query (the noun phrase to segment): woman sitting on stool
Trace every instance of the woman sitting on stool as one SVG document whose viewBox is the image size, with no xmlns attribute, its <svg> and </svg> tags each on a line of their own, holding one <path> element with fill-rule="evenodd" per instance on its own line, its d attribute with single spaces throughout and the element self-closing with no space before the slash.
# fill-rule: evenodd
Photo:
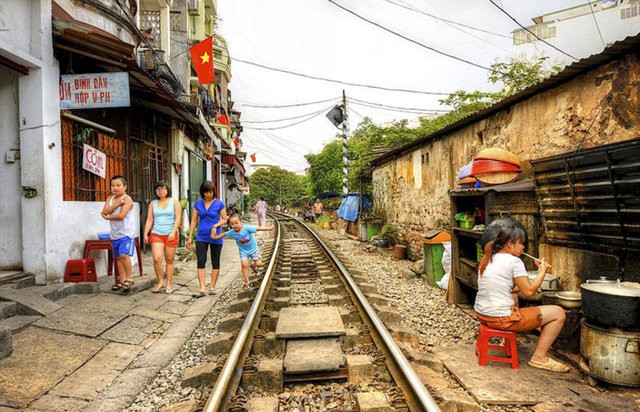
<svg viewBox="0 0 640 412">
<path fill-rule="evenodd" d="M 565 311 L 558 305 L 549 305 L 521 308 L 517 307 L 517 297 L 511 295 L 519 290 L 526 297 L 531 297 L 539 290 L 549 266 L 544 260 L 535 262 L 539 269 L 537 277 L 531 282 L 528 276 L 524 264 L 519 257 L 524 251 L 525 232 L 520 228 L 513 226 L 506 226 L 499 231 L 494 241 L 487 243 L 484 256 L 479 265 L 478 290 L 474 307 L 477 317 L 482 324 L 495 329 L 513 331 L 529 331 L 537 328 L 541 328 L 538 344 L 528 364 L 529 366 L 554 372 L 569 372 L 568 366 L 549 357 L 547 353 L 562 329 L 565 321 Z"/>
</svg>

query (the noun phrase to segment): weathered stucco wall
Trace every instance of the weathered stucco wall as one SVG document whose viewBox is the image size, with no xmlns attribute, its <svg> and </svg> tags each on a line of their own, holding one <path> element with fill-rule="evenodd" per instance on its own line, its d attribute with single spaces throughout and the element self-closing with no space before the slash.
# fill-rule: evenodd
<svg viewBox="0 0 640 412">
<path fill-rule="evenodd" d="M 459 168 L 470 161 L 479 150 L 490 147 L 500 147 L 512 151 L 525 163 L 523 167 L 526 174 L 527 161 L 573 151 L 578 147 L 587 148 L 637 138 L 640 134 L 640 57 L 634 53 L 625 58 L 608 64 L 499 112 L 485 119 L 423 145 L 412 152 L 390 161 L 376 168 L 373 173 L 374 201 L 376 212 L 383 216 L 387 222 L 395 225 L 410 239 L 410 253 L 413 257 L 420 255 L 420 234 L 430 229 L 448 227 L 450 209 L 448 191 L 454 187 Z"/>
</svg>

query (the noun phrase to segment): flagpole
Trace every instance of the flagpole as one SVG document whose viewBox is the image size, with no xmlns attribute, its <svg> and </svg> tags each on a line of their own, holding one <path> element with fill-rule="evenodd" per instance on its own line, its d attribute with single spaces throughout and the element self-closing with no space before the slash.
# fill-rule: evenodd
<svg viewBox="0 0 640 412">
<path fill-rule="evenodd" d="M 348 167 L 347 150 L 347 143 L 349 127 L 348 122 L 347 105 L 346 94 L 343 88 L 343 103 L 342 107 L 343 115 L 343 121 L 342 128 L 343 136 L 342 143 L 343 151 L 342 155 L 343 165 L 343 194 L 348 194 L 348 172 L 347 165 Z"/>
</svg>

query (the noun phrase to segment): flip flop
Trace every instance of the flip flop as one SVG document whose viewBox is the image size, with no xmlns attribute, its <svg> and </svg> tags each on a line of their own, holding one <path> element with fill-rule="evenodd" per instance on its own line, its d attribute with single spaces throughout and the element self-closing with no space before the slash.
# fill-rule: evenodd
<svg viewBox="0 0 640 412">
<path fill-rule="evenodd" d="M 202 291 L 200 291 L 197 293 L 192 294 L 192 297 L 195 298 L 201 298 L 206 296 L 206 293 Z"/>
<path fill-rule="evenodd" d="M 565 373 L 569 371 L 570 367 L 563 363 L 557 361 L 550 357 L 549 358 L 548 362 L 544 364 L 535 363 L 531 361 L 527 362 L 530 367 L 548 371 L 560 373 Z"/>
<path fill-rule="evenodd" d="M 218 292 L 212 289 L 211 288 L 208 292 L 209 295 L 216 295 L 217 293 Z"/>
<path fill-rule="evenodd" d="M 169 288 L 165 288 L 165 293 L 168 294 L 172 294 L 174 291 L 170 286 Z"/>
<path fill-rule="evenodd" d="M 161 290 L 165 288 L 163 284 L 163 286 L 158 285 L 158 286 L 154 287 L 156 288 L 151 289 L 152 294 L 153 293 L 157 293 L 161 292 Z"/>
</svg>

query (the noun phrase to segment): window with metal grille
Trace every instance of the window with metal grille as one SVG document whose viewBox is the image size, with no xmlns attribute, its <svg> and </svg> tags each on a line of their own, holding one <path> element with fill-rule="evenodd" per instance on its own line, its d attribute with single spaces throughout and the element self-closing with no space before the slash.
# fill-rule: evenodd
<svg viewBox="0 0 640 412">
<path fill-rule="evenodd" d="M 125 142 L 121 139 L 117 135 L 62 116 L 62 157 L 63 201 L 105 201 L 111 192 L 109 180 L 112 175 L 125 175 Z M 102 178 L 87 171 L 82 168 L 82 160 L 84 143 L 106 154 L 106 178 Z"/>
<path fill-rule="evenodd" d="M 144 10 L 140 12 L 140 28 L 142 32 L 146 35 L 148 41 L 157 49 L 161 49 L 160 42 L 161 25 L 160 16 L 160 11 L 152 11 Z"/>
</svg>

